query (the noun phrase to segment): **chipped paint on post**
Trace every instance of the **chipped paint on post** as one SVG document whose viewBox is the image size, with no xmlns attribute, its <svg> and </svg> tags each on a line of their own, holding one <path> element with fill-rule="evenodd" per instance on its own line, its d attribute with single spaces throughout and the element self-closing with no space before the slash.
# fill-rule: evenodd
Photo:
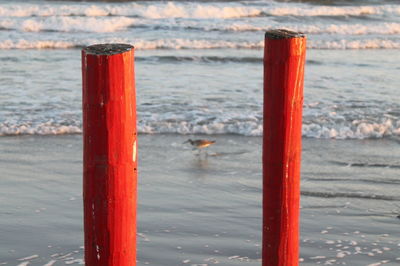
<svg viewBox="0 0 400 266">
<path fill-rule="evenodd" d="M 136 164 L 137 152 L 137 146 L 136 146 L 137 144 L 136 143 L 138 142 L 134 141 L 132 155 L 134 164 L 135 162 Z"/>
</svg>

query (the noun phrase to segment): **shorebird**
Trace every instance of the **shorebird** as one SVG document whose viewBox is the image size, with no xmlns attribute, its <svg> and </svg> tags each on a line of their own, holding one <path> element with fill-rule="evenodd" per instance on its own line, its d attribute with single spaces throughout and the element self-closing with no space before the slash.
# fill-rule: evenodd
<svg viewBox="0 0 400 266">
<path fill-rule="evenodd" d="M 217 141 L 213 140 L 200 139 L 196 140 L 189 139 L 183 143 L 189 143 L 195 148 L 193 149 L 198 149 L 200 154 L 201 149 L 204 148 L 205 148 L 215 143 Z"/>
</svg>

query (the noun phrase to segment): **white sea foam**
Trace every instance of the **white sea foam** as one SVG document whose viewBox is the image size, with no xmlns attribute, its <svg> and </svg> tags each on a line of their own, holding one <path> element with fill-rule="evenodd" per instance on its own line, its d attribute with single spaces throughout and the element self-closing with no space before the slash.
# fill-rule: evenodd
<svg viewBox="0 0 400 266">
<path fill-rule="evenodd" d="M 26 266 L 30 264 L 30 262 L 28 261 L 20 263 L 16 266 Z"/>
<path fill-rule="evenodd" d="M 344 6 L 340 7 L 330 6 L 320 6 L 277 4 L 261 6 L 245 6 L 238 4 L 230 6 L 222 5 L 175 3 L 169 2 L 167 3 L 160 3 L 144 4 L 132 3 L 120 5 L 115 5 L 111 4 L 105 5 L 73 5 L 46 5 L 24 4 L 11 4 L 0 7 L 0 16 L 7 17 L 27 17 L 36 16 L 40 17 L 49 16 L 136 16 L 153 19 L 176 18 L 218 18 L 223 19 L 230 18 L 249 17 L 260 16 L 264 14 L 274 16 L 355 16 L 378 15 L 400 15 L 400 7 L 396 5 L 366 6 Z"/>
<path fill-rule="evenodd" d="M 101 39 L 87 39 L 66 41 L 56 40 L 42 40 L 10 39 L 0 41 L 0 49 L 44 49 L 48 48 L 53 49 L 80 48 L 95 43 L 132 43 L 136 49 L 143 50 L 166 49 L 172 49 L 176 50 L 185 49 L 262 49 L 264 46 L 264 41 L 250 42 L 252 41 L 242 41 L 208 40 L 184 39 L 180 38 L 148 40 L 142 39 L 120 38 L 105 38 Z M 306 46 L 310 49 L 396 49 L 400 49 L 400 40 L 371 39 L 357 40 L 347 40 L 343 39 L 334 41 L 326 40 L 309 40 Z"/>
<path fill-rule="evenodd" d="M 18 124 L 11 124 L 13 125 L 5 124 L 0 124 L 0 136 L 24 135 L 52 135 L 75 134 L 83 133 L 80 127 L 73 125 L 54 125 L 48 122 L 46 123 L 41 123 L 36 125 Z"/>
<path fill-rule="evenodd" d="M 7 17 L 31 17 L 33 16 L 38 17 L 61 16 L 105 16 L 109 15 L 112 11 L 110 7 L 101 7 L 94 5 L 41 5 L 27 4 L 12 4 L 0 6 L 0 16 Z"/>
<path fill-rule="evenodd" d="M 179 38 L 177 39 L 163 39 L 151 41 L 145 40 L 138 40 L 135 44 L 136 48 L 145 50 L 152 49 L 219 49 L 223 48 L 246 49 L 259 49 L 263 47 L 263 41 L 255 42 L 249 42 L 245 41 L 241 42 L 235 42 L 220 40 L 213 41 L 211 40 L 201 40 L 183 39 Z"/>
<path fill-rule="evenodd" d="M 363 49 L 400 49 L 400 41 L 398 40 L 381 39 L 375 38 L 377 39 L 350 40 L 343 39 L 341 40 L 331 40 L 333 41 L 321 40 L 309 41 L 306 47 L 313 49 L 352 49 L 356 50 Z"/>
<path fill-rule="evenodd" d="M 147 50 L 158 49 L 263 49 L 263 44 L 261 32 L 278 27 L 304 32 L 309 35 L 308 48 L 315 49 L 400 49 L 400 24 L 396 18 L 400 13 L 400 7 L 395 5 L 357 6 L 318 6 L 303 4 L 276 3 L 271 1 L 264 5 L 243 4 L 239 2 L 219 3 L 192 3 L 178 2 L 102 3 L 90 4 L 86 3 L 65 5 L 61 3 L 53 4 L 49 3 L 43 4 L 12 3 L 0 5 L 0 31 L 8 30 L 7 34 L 2 34 L 0 38 L 0 49 L 62 49 L 85 46 L 90 44 L 104 42 L 120 42 L 133 43 L 137 49 Z M 365 23 L 354 17 L 343 20 L 312 18 L 317 21 L 311 24 L 309 19 L 295 25 L 290 18 L 281 23 L 275 16 L 293 16 L 353 16 L 366 15 L 374 17 L 364 19 Z M 253 34 L 236 34 L 232 32 L 256 32 Z M 228 31 L 228 34 L 216 35 L 217 31 Z"/>
<path fill-rule="evenodd" d="M 30 260 L 35 259 L 39 257 L 40 256 L 36 254 L 34 255 L 33 255 L 26 257 L 18 259 L 20 261 Z"/>
<path fill-rule="evenodd" d="M 139 4 L 135 3 L 116 6 L 116 5 L 58 5 L 32 5 L 22 4 L 9 5 L 0 7 L 0 16 L 7 17 L 28 17 L 35 16 L 39 17 L 56 16 L 107 16 L 111 15 L 116 16 L 137 16 L 152 19 L 175 18 L 221 18 L 219 19 L 246 17 L 257 16 L 261 15 L 262 10 L 253 7 L 241 6 L 222 6 L 198 4 L 180 4 L 169 2 L 164 4 Z"/>
<path fill-rule="evenodd" d="M 72 17 L 56 16 L 54 17 L 34 17 L 19 19 L 14 19 L 8 18 L 0 20 L 0 28 L 8 30 L 14 30 L 22 32 L 36 32 L 43 31 L 66 32 L 115 32 L 127 29 L 129 27 L 137 25 L 141 27 L 160 27 L 159 23 L 152 21 L 128 17 Z M 240 22 L 230 23 L 222 23 L 211 26 L 198 24 L 190 21 L 184 22 L 171 22 L 162 26 L 170 30 L 180 28 L 184 31 L 185 27 L 208 31 L 232 31 L 236 32 L 255 31 L 264 31 L 279 27 L 294 31 L 299 31 L 308 34 L 331 34 L 354 35 L 369 35 L 373 34 L 384 35 L 396 35 L 400 33 L 400 23 L 388 22 L 365 23 L 363 24 L 359 23 L 315 24 L 309 25 L 303 24 L 278 24 L 272 21 L 265 26 L 261 26 L 254 24 Z"/>
<path fill-rule="evenodd" d="M 80 44 L 66 41 L 43 40 L 37 40 L 31 41 L 23 39 L 18 40 L 14 40 L 8 39 L 9 40 L 4 40 L 0 42 L 0 49 L 53 49 L 57 48 L 60 49 L 73 48 L 79 46 L 79 45 Z"/>
<path fill-rule="evenodd" d="M 372 34 L 387 35 L 395 35 L 400 33 L 400 23 L 386 23 L 362 24 L 357 23 L 355 24 L 332 24 L 322 25 L 318 24 L 310 25 L 280 25 L 281 28 L 284 28 L 289 30 L 302 32 L 308 34 L 331 34 L 354 35 L 368 35 Z M 275 25 L 265 27 L 261 27 L 250 24 L 238 23 L 234 23 L 234 24 L 223 26 L 219 28 L 210 28 L 213 30 L 238 31 L 236 32 L 249 31 L 267 31 L 277 26 Z"/>
<path fill-rule="evenodd" d="M 134 24 L 136 20 L 132 18 L 124 17 L 103 17 L 99 18 L 93 17 L 48 17 L 44 18 L 33 18 L 18 20 L 5 19 L 0 21 L 0 28 L 25 32 L 53 31 L 66 32 L 114 32 L 122 30 Z"/>
<path fill-rule="evenodd" d="M 208 125 L 194 125 L 188 122 L 172 123 L 163 122 L 165 123 L 158 123 L 155 125 L 150 124 L 139 125 L 139 132 L 144 133 L 166 133 L 189 134 L 236 134 L 248 136 L 262 136 L 262 127 L 261 123 L 249 122 L 223 123 L 215 123 Z M 313 138 L 353 139 L 383 138 L 387 136 L 400 136 L 400 127 L 396 127 L 388 124 L 388 123 L 381 124 L 373 123 L 363 123 L 356 127 L 344 126 L 326 126 L 315 124 L 307 124 L 303 125 L 303 136 Z"/>
<path fill-rule="evenodd" d="M 355 120 L 351 124 L 343 125 L 323 125 L 314 123 L 304 124 L 302 129 L 303 133 L 303 136 L 314 138 L 323 138 L 346 139 L 357 139 L 378 138 L 382 138 L 388 136 L 400 136 L 400 125 L 397 121 L 395 124 L 392 120 L 388 119 L 380 123 L 374 122 L 370 122 Z"/>
<path fill-rule="evenodd" d="M 145 134 L 162 134 L 169 133 L 186 135 L 187 134 L 204 134 L 208 135 L 219 134 L 235 134 L 247 136 L 262 136 L 263 133 L 262 122 L 255 119 L 230 119 L 219 119 L 207 124 L 203 123 L 197 123 L 194 121 L 181 121 L 171 122 L 172 119 L 168 119 L 155 121 L 145 121 L 141 120 L 138 124 L 138 132 Z M 316 138 L 349 139 L 378 139 L 393 136 L 400 137 L 400 122 L 395 123 L 391 120 L 387 120 L 381 123 L 354 121 L 352 123 L 341 125 L 327 125 L 307 122 L 303 124 L 302 133 L 303 137 Z M 83 132 L 80 125 L 59 125 L 47 122 L 34 125 L 20 124 L 22 125 L 15 124 L 11 125 L 7 124 L 0 125 L 0 136 L 21 135 L 50 135 L 79 134 Z"/>
<path fill-rule="evenodd" d="M 186 5 L 176 4 L 169 2 L 168 4 L 159 6 L 153 5 L 142 8 L 142 6 L 137 4 L 134 6 L 138 11 L 139 15 L 142 17 L 154 19 L 171 18 L 201 18 L 199 19 L 214 18 L 225 19 L 230 18 L 249 17 L 261 15 L 262 11 L 258 9 L 251 7 L 234 6 L 230 7 L 223 6 L 223 7 L 216 6 L 210 5 Z"/>
<path fill-rule="evenodd" d="M 272 8 L 267 10 L 266 13 L 270 15 L 277 16 L 311 16 L 309 17 L 318 16 L 355 16 L 378 15 L 387 15 L 391 14 L 396 15 L 400 14 L 400 7 L 396 5 L 385 5 L 383 6 L 343 6 L 339 7 L 331 6 L 301 6 L 295 7 L 291 6 Z"/>
<path fill-rule="evenodd" d="M 146 40 L 140 39 L 114 38 L 108 38 L 106 39 L 86 39 L 79 41 L 72 42 L 66 41 L 42 40 L 29 41 L 24 39 L 18 40 L 11 40 L 11 39 L 0 41 L 0 49 L 34 49 L 57 48 L 61 49 L 85 46 L 94 43 L 122 43 L 120 42 L 129 43 L 133 43 L 136 49 L 144 50 L 163 49 L 219 49 L 223 48 L 242 49 L 261 49 L 263 46 L 263 41 L 257 42 L 234 42 L 219 40 L 214 41 L 204 40 L 180 39 L 182 38 L 172 39 Z"/>
<path fill-rule="evenodd" d="M 44 266 L 52 266 L 58 261 L 54 260 L 50 260 L 50 261 L 43 265 Z"/>
</svg>

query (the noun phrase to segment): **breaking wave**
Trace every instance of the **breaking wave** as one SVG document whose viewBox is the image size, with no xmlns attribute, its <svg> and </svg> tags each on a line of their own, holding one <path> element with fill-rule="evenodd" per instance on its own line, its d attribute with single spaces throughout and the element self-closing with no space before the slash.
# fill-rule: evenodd
<svg viewBox="0 0 400 266">
<path fill-rule="evenodd" d="M 230 5 L 232 6 L 186 3 L 175 3 L 169 2 L 160 4 L 146 4 L 132 3 L 120 5 L 107 4 L 105 5 L 90 5 L 86 4 L 82 5 L 46 5 L 24 4 L 12 4 L 0 7 L 0 16 L 7 17 L 26 17 L 73 16 L 100 17 L 103 16 L 126 16 L 139 17 L 153 19 L 178 18 L 213 19 L 211 18 L 224 19 L 246 17 L 271 16 L 299 16 L 304 17 L 327 16 L 331 17 L 340 16 L 359 16 L 378 15 L 382 16 L 389 15 L 400 15 L 400 7 L 396 5 L 368 6 L 336 6 L 280 5 L 270 3 L 263 6 L 249 6 L 238 4 Z"/>
<path fill-rule="evenodd" d="M 308 34 L 329 34 L 352 35 L 356 36 L 361 35 L 396 35 L 400 33 L 400 23 L 390 22 L 366 23 L 355 23 L 351 24 L 335 23 L 326 24 L 322 25 L 318 24 L 309 25 L 305 24 L 286 24 L 266 23 L 265 26 L 259 26 L 259 24 L 238 22 L 230 23 L 213 23 L 199 24 L 188 22 L 163 23 L 128 17 L 118 17 L 109 16 L 105 17 L 49 17 L 41 18 L 33 17 L 15 20 L 16 19 L 4 19 L 0 20 L 0 30 L 15 30 L 21 32 L 72 32 L 70 33 L 82 32 L 103 33 L 125 31 L 131 28 L 147 28 L 151 30 L 182 30 L 240 32 L 263 32 L 278 26 L 289 30 L 302 32 Z"/>
<path fill-rule="evenodd" d="M 54 40 L 36 40 L 18 39 L 20 40 L 9 39 L 0 41 L 0 49 L 58 49 L 81 48 L 96 43 L 130 43 L 134 45 L 136 49 L 143 50 L 166 49 L 174 50 L 187 49 L 262 49 L 264 45 L 263 41 L 254 42 L 248 41 L 238 41 L 212 40 L 206 40 L 184 39 L 180 38 L 151 40 L 138 39 L 116 38 L 105 38 L 103 39 L 87 39 L 74 41 Z M 380 39 L 348 40 L 343 39 L 334 41 L 327 40 L 325 41 L 322 40 L 308 41 L 307 46 L 310 49 L 396 49 L 400 49 L 400 40 Z"/>
<path fill-rule="evenodd" d="M 316 25 L 318 24 L 310 25 L 290 25 L 280 26 L 283 28 L 294 31 L 302 32 L 306 34 L 329 34 L 352 35 L 369 35 L 373 34 L 386 35 L 395 35 L 400 33 L 400 23 L 391 23 L 385 22 L 386 23 L 362 24 L 357 23 L 355 24 L 336 24 Z M 206 28 L 206 30 L 212 30 L 216 31 L 220 30 L 225 31 L 235 31 L 239 32 L 250 31 L 259 31 L 263 32 L 271 29 L 271 27 L 261 27 L 250 24 L 239 23 L 235 23 L 230 25 L 224 26 L 217 28 Z"/>
<path fill-rule="evenodd" d="M 47 17 L 45 18 L 30 18 L 22 20 L 18 20 L 4 19 L 0 21 L 0 28 L 4 30 L 16 30 L 22 32 L 93 32 L 97 33 L 114 32 L 123 30 L 134 24 L 136 20 L 134 18 L 122 17 L 103 17 L 99 18 L 93 17 Z"/>
<path fill-rule="evenodd" d="M 262 136 L 263 132 L 262 123 L 262 119 L 259 114 L 253 114 L 246 117 L 238 114 L 236 116 L 230 115 L 223 117 L 202 116 L 195 120 L 186 120 L 183 115 L 170 115 L 153 115 L 151 119 L 139 119 L 138 126 L 138 132 L 144 134 L 180 134 L 184 135 L 191 134 L 211 135 L 218 134 L 234 134 L 248 136 Z M 370 122 L 355 123 L 346 125 L 332 125 L 332 126 L 316 124 L 303 124 L 302 137 L 325 139 L 377 139 L 389 137 L 400 137 L 400 121 L 394 122 L 390 119 L 382 123 Z M 21 135 L 51 135 L 74 134 L 80 134 L 82 130 L 81 122 L 77 119 L 71 123 L 49 121 L 43 122 L 30 123 L 6 122 L 0 123 L 0 136 Z"/>
<path fill-rule="evenodd" d="M 156 4 L 152 5 L 132 3 L 133 4 L 115 5 L 59 5 L 61 6 L 51 5 L 40 6 L 38 5 L 11 5 L 0 7 L 0 16 L 7 17 L 30 17 L 34 16 L 38 17 L 61 16 L 83 16 L 90 17 L 113 16 L 125 16 L 138 17 L 152 19 L 177 18 L 198 18 L 202 19 L 209 18 L 217 18 L 221 19 L 258 16 L 262 14 L 262 10 L 256 8 L 237 5 L 233 6 L 221 6 L 198 4 L 178 4 L 170 2 L 165 4 Z"/>
</svg>

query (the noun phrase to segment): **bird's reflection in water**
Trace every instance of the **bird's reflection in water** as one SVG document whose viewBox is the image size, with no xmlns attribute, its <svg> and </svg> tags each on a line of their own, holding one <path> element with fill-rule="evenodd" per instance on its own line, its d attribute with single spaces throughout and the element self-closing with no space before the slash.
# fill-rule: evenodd
<svg viewBox="0 0 400 266">
<path fill-rule="evenodd" d="M 209 167 L 209 165 L 208 156 L 204 156 L 198 155 L 192 160 L 193 165 L 195 169 L 202 169 L 202 170 L 210 168 Z"/>
<path fill-rule="evenodd" d="M 195 179 L 191 181 L 203 183 L 202 184 L 207 181 L 211 174 L 211 162 L 210 162 L 208 157 L 204 156 L 195 156 L 191 161 L 191 177 Z"/>
</svg>

